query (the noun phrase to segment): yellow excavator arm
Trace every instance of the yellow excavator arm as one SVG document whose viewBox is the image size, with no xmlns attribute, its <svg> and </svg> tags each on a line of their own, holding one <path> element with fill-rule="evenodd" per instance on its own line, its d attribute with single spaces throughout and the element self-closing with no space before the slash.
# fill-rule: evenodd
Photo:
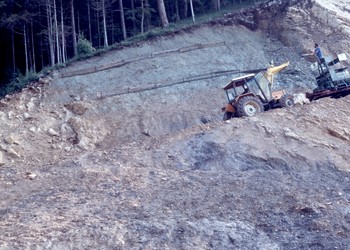
<svg viewBox="0 0 350 250">
<path fill-rule="evenodd" d="M 289 61 L 286 61 L 288 62 L 282 64 L 278 66 L 272 66 L 268 68 L 267 69 L 265 73 L 264 74 L 264 75 L 268 80 L 271 84 L 272 86 L 273 82 L 273 78 L 275 74 L 281 71 L 286 68 L 289 64 Z"/>
</svg>

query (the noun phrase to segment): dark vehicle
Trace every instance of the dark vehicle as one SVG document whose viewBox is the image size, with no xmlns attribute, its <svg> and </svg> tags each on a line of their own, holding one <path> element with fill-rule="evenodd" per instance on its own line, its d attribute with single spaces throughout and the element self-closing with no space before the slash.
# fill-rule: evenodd
<svg viewBox="0 0 350 250">
<path fill-rule="evenodd" d="M 312 70 L 316 78 L 317 84 L 318 87 L 314 89 L 312 93 L 306 93 L 306 97 L 311 101 L 326 97 L 338 98 L 350 94 L 350 76 L 347 67 L 342 66 L 342 62 L 346 61 L 347 59 L 345 54 L 339 54 L 334 60 L 330 57 L 326 57 L 324 61 L 320 63 L 316 63 L 312 64 Z"/>
</svg>

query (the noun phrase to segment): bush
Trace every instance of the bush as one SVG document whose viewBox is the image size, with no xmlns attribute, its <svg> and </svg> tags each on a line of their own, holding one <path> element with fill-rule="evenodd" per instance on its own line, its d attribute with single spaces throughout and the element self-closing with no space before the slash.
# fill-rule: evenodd
<svg viewBox="0 0 350 250">
<path fill-rule="evenodd" d="M 94 47 L 93 47 L 91 42 L 86 39 L 83 34 L 80 34 L 78 39 L 77 48 L 78 55 L 85 55 L 93 53 L 95 51 Z"/>
<path fill-rule="evenodd" d="M 26 86 L 32 82 L 38 81 L 39 77 L 39 76 L 37 73 L 33 72 L 29 72 L 27 75 L 23 76 L 22 74 L 18 73 L 16 73 L 13 77 L 11 82 L 5 85 L 0 88 L 0 97 L 4 97 L 5 95 L 14 93 L 19 91 L 26 87 Z"/>
</svg>

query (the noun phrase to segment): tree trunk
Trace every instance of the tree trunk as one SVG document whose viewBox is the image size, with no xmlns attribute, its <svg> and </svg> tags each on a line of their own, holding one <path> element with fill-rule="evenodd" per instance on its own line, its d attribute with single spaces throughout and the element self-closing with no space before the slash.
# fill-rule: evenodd
<svg viewBox="0 0 350 250">
<path fill-rule="evenodd" d="M 12 48 L 12 53 L 13 73 L 16 71 L 16 65 L 15 52 L 14 33 L 13 26 L 11 26 L 11 32 Z"/>
<path fill-rule="evenodd" d="M 43 36 L 41 32 L 39 36 L 40 38 L 40 42 L 39 40 L 40 44 L 40 67 L 41 69 L 44 68 L 44 46 L 45 46 L 43 42 Z M 39 16 L 42 16 L 41 7 L 39 9 Z"/>
<path fill-rule="evenodd" d="M 123 1 L 121 0 L 119 0 L 120 15 L 122 30 L 123 34 L 123 38 L 124 40 L 127 39 L 126 29 L 124 15 Z"/>
<path fill-rule="evenodd" d="M 62 1 L 64 0 L 61 0 L 61 38 L 62 42 L 61 40 L 62 48 L 62 62 L 65 63 L 66 61 L 66 45 L 65 36 L 64 23 L 63 6 Z"/>
<path fill-rule="evenodd" d="M 24 41 L 25 57 L 25 75 L 28 75 L 29 71 L 28 58 L 28 52 L 27 39 L 27 35 L 26 24 L 24 24 L 24 28 L 23 33 L 24 37 Z"/>
<path fill-rule="evenodd" d="M 131 0 L 131 5 L 132 21 L 133 31 L 134 33 L 136 29 L 136 25 L 135 20 L 136 20 L 135 11 L 134 0 Z"/>
<path fill-rule="evenodd" d="M 71 11 L 72 27 L 72 33 L 73 43 L 74 55 L 75 57 L 78 53 L 77 52 L 77 42 L 76 29 L 75 25 L 74 8 L 74 0 L 71 0 Z"/>
<path fill-rule="evenodd" d="M 98 42 L 98 46 L 101 47 L 101 35 L 100 24 L 100 20 L 99 11 L 96 11 L 96 15 L 97 27 L 97 34 Z"/>
<path fill-rule="evenodd" d="M 182 0 L 183 4 L 183 18 L 187 18 L 188 14 L 188 0 Z"/>
<path fill-rule="evenodd" d="M 32 52 L 32 69 L 35 73 L 36 71 L 36 66 L 35 53 L 34 38 L 33 22 L 33 19 L 31 19 L 31 36 Z"/>
<path fill-rule="evenodd" d="M 41 64 L 41 68 L 44 68 L 45 64 L 44 61 L 44 46 L 45 46 L 43 42 L 43 38 L 41 34 L 40 36 L 40 52 Z"/>
<path fill-rule="evenodd" d="M 46 0 L 47 17 L 48 29 L 48 39 L 50 55 L 50 60 L 51 66 L 54 66 L 55 64 L 55 56 L 54 49 L 53 34 L 52 19 L 51 4 L 50 0 Z"/>
<path fill-rule="evenodd" d="M 145 15 L 144 4 L 144 0 L 141 0 L 141 12 L 142 10 L 141 17 L 141 34 L 145 33 L 144 32 L 144 23 Z"/>
<path fill-rule="evenodd" d="M 176 22 L 179 22 L 180 21 L 180 17 L 179 10 L 178 0 L 176 0 L 175 3 L 175 8 Z"/>
<path fill-rule="evenodd" d="M 144 29 L 144 31 L 148 31 L 150 28 L 151 15 L 150 8 L 149 0 L 145 0 L 144 9 L 145 7 L 145 17 L 146 29 Z"/>
<path fill-rule="evenodd" d="M 32 55 L 31 51 L 32 47 L 31 42 L 30 27 L 29 27 L 28 23 L 25 24 L 26 28 L 25 32 L 26 36 L 27 47 L 28 67 L 30 73 L 33 69 L 32 67 L 33 63 Z"/>
<path fill-rule="evenodd" d="M 56 49 L 57 59 L 57 63 L 60 64 L 61 62 L 60 44 L 59 41 L 59 33 L 58 24 L 57 15 L 56 0 L 53 0 L 54 12 L 54 21 L 55 29 L 54 27 L 56 42 Z"/>
<path fill-rule="evenodd" d="M 215 10 L 220 11 L 220 0 L 211 0 L 211 8 Z"/>
<path fill-rule="evenodd" d="M 108 42 L 107 31 L 106 16 L 105 0 L 100 1 L 102 2 L 102 13 L 103 23 L 104 39 L 104 47 L 108 47 Z"/>
<path fill-rule="evenodd" d="M 165 8 L 164 1 L 165 0 L 157 0 L 158 6 L 158 10 L 161 22 L 161 25 L 163 28 L 168 26 L 169 24 Z"/>
<path fill-rule="evenodd" d="M 77 32 L 78 36 L 81 32 L 80 25 L 80 12 L 78 9 L 77 16 L 77 22 L 78 20 L 77 27 L 78 32 L 77 30 Z"/>
<path fill-rule="evenodd" d="M 190 2 L 191 13 L 192 17 L 193 23 L 195 23 L 195 18 L 193 6 L 192 0 L 189 0 Z"/>
<path fill-rule="evenodd" d="M 92 41 L 92 37 L 91 22 L 91 15 L 90 10 L 91 12 L 90 7 L 90 0 L 88 0 L 87 6 L 88 8 L 88 20 L 89 36 L 89 41 L 93 42 Z"/>
</svg>

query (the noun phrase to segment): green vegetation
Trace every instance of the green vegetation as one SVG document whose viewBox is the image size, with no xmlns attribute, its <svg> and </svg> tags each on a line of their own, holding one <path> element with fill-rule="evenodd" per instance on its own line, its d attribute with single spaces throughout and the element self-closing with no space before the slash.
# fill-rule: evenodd
<svg viewBox="0 0 350 250">
<path fill-rule="evenodd" d="M 0 87 L 0 97 L 3 97 L 7 95 L 8 94 L 14 93 L 19 91 L 26 87 L 29 83 L 34 82 L 39 80 L 39 76 L 38 73 L 32 72 L 30 72 L 26 75 L 25 76 L 19 73 L 13 76 L 12 81 L 8 84 L 4 85 L 1 89 Z"/>
<path fill-rule="evenodd" d="M 91 54 L 96 50 L 93 47 L 91 42 L 87 40 L 83 34 L 81 34 L 83 33 L 79 34 L 78 42 L 77 43 L 77 47 L 78 55 L 82 55 Z"/>
</svg>

